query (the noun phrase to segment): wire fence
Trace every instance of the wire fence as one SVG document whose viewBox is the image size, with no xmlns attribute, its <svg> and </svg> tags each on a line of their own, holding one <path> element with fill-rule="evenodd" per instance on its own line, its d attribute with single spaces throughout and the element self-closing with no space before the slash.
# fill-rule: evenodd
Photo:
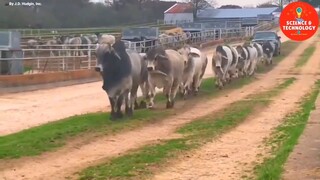
<svg viewBox="0 0 320 180">
<path fill-rule="evenodd" d="M 22 61 L 24 70 L 24 74 L 49 72 L 64 71 L 69 71 L 83 69 L 93 69 L 96 64 L 96 56 L 95 52 L 96 46 L 95 44 L 85 44 L 83 45 L 38 45 L 31 49 L 24 45 L 21 45 L 22 47 L 23 58 L 0 58 L 0 63 L 4 61 Z M 247 37 L 252 36 L 255 31 L 262 30 L 271 29 L 273 25 L 267 24 L 263 24 L 255 27 L 247 27 L 239 29 L 216 29 L 182 35 L 160 37 L 155 40 L 148 40 L 136 42 L 124 41 L 128 49 L 134 50 L 140 53 L 146 53 L 149 49 L 159 45 L 169 47 L 178 47 L 186 43 L 191 44 L 198 44 L 214 40 L 218 40 L 235 37 Z"/>
</svg>

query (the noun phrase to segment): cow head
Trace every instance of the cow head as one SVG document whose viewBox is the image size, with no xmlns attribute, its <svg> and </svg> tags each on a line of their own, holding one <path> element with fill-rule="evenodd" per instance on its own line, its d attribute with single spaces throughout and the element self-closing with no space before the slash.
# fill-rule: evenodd
<svg viewBox="0 0 320 180">
<path fill-rule="evenodd" d="M 97 44 L 96 50 L 97 58 L 97 64 L 95 68 L 95 71 L 99 72 L 103 72 L 105 66 L 108 61 L 120 61 L 121 59 L 120 55 L 119 54 L 115 49 L 110 43 L 105 43 L 103 44 Z"/>
<path fill-rule="evenodd" d="M 157 47 L 149 50 L 143 58 L 147 63 L 147 67 L 148 71 L 151 71 L 156 70 L 158 65 L 159 61 L 167 59 L 165 51 L 163 47 Z"/>
<path fill-rule="evenodd" d="M 184 63 L 185 67 L 190 59 L 191 57 L 192 59 L 191 51 L 191 47 L 187 45 L 184 45 L 183 47 L 177 50 L 183 57 Z"/>
</svg>

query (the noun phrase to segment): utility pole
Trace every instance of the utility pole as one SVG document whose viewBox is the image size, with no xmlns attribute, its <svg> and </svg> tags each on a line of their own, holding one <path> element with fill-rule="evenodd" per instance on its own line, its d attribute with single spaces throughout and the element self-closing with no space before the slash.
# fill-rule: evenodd
<svg viewBox="0 0 320 180">
<path fill-rule="evenodd" d="M 283 0 L 278 0 L 281 2 L 279 2 L 281 13 L 283 9 Z"/>
</svg>

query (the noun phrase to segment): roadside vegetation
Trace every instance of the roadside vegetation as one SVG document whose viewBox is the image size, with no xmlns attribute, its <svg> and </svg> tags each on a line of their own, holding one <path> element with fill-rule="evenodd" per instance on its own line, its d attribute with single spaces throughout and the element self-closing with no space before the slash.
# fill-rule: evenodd
<svg viewBox="0 0 320 180">
<path fill-rule="evenodd" d="M 285 118 L 284 123 L 277 127 L 270 138 L 266 142 L 266 146 L 271 148 L 271 153 L 269 158 L 265 158 L 263 162 L 255 167 L 255 173 L 256 179 L 262 180 L 269 179 L 276 180 L 281 179 L 281 176 L 284 170 L 284 166 L 290 154 L 293 150 L 305 128 L 309 118 L 310 113 L 315 107 L 315 102 L 320 91 L 320 81 L 317 81 L 311 93 L 305 96 L 300 105 L 299 110 L 295 112 L 290 114 Z"/>
<path fill-rule="evenodd" d="M 48 151 L 53 151 L 65 145 L 69 141 L 79 138 L 97 138 L 95 137 L 131 130 L 151 122 L 160 121 L 165 118 L 177 113 L 181 111 L 185 111 L 189 108 L 188 104 L 194 105 L 199 101 L 208 99 L 221 94 L 226 93 L 230 90 L 239 88 L 252 82 L 255 78 L 245 78 L 234 81 L 221 91 L 218 90 L 215 86 L 214 79 L 210 78 L 204 80 L 200 89 L 199 96 L 196 98 L 188 99 L 186 104 L 181 107 L 178 107 L 172 110 L 167 110 L 163 108 L 165 101 L 164 96 L 161 94 L 157 95 L 155 100 L 160 108 L 157 110 L 136 110 L 132 119 L 125 119 L 118 121 L 109 121 L 109 113 L 104 112 L 92 113 L 84 115 L 80 115 L 74 116 L 61 120 L 28 129 L 17 133 L 4 136 L 0 136 L 0 159 L 17 158 L 28 156 L 36 156 Z M 284 58 L 294 49 L 300 44 L 296 42 L 289 41 L 284 43 L 283 42 L 282 54 L 274 58 L 276 64 Z M 276 65 L 268 66 L 260 65 L 258 72 L 266 72 L 271 70 Z"/>
<path fill-rule="evenodd" d="M 316 50 L 316 46 L 314 42 L 313 44 L 311 44 L 308 48 L 307 47 L 304 51 L 302 55 L 300 55 L 299 59 L 296 61 L 295 68 L 298 68 L 304 66 L 308 61 L 315 51 Z"/>
<path fill-rule="evenodd" d="M 188 151 L 199 147 L 235 127 L 248 118 L 251 114 L 260 112 L 261 108 L 265 108 L 272 100 L 270 99 L 278 95 L 295 81 L 295 78 L 289 78 L 279 85 L 269 91 L 263 92 L 249 97 L 244 100 L 237 101 L 221 111 L 197 119 L 192 122 L 185 125 L 176 131 L 184 137 L 175 139 L 163 141 L 159 144 L 146 146 L 119 157 L 112 158 L 106 163 L 87 168 L 80 173 L 80 180 L 91 179 L 99 180 L 106 179 L 126 179 L 137 178 L 141 179 L 152 176 L 153 172 L 160 168 L 165 166 L 171 159 Z M 260 97 L 268 97 L 268 99 L 262 98 Z"/>
</svg>

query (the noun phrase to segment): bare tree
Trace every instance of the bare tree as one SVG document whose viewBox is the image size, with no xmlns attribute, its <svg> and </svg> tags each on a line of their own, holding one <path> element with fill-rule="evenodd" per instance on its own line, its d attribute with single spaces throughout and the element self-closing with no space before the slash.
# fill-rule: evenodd
<svg viewBox="0 0 320 180">
<path fill-rule="evenodd" d="M 194 18 L 197 18 L 197 12 L 202 9 L 204 9 L 208 7 L 213 7 L 217 4 L 215 0 L 187 0 L 187 2 L 189 2 L 193 4 L 193 14 Z"/>
</svg>

